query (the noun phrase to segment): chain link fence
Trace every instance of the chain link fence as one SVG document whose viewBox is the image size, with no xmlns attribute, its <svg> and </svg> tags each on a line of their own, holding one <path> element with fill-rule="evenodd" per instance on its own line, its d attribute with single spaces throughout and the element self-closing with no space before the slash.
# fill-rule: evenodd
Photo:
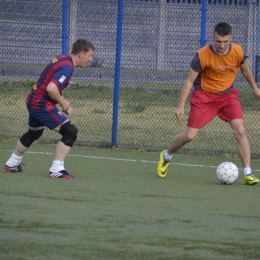
<svg viewBox="0 0 260 260">
<path fill-rule="evenodd" d="M 93 61 L 84 69 L 76 69 L 69 86 L 63 94 L 71 103 L 73 113 L 70 118 L 79 129 L 77 145 L 104 147 L 115 146 L 152 151 L 157 151 L 167 148 L 175 135 L 185 130 L 189 111 L 189 101 L 186 102 L 185 115 L 180 124 L 176 121 L 173 112 L 177 105 L 180 93 L 196 50 L 204 44 L 211 43 L 214 24 L 223 21 L 230 23 L 233 27 L 233 42 L 241 44 L 245 52 L 249 56 L 248 63 L 258 82 L 260 73 L 259 42 L 259 24 L 260 14 L 258 1 L 236 0 L 157 0 L 66 0 L 0 0 L 0 42 L 0 87 L 2 108 L 0 112 L 0 138 L 4 140 L 17 139 L 28 129 L 28 117 L 25 102 L 26 96 L 44 68 L 53 58 L 65 51 L 70 52 L 73 42 L 78 38 L 88 38 L 95 46 Z M 229 125 L 216 118 L 200 131 L 196 139 L 182 148 L 180 152 L 193 154 L 237 156 L 236 143 Z M 253 157 L 258 157 L 260 153 L 258 139 L 259 131 L 259 101 L 255 100 L 251 89 L 239 72 L 234 86 L 240 90 L 240 99 L 244 109 L 246 130 L 251 146 Z M 38 142 L 55 143 L 61 138 L 58 134 L 47 130 Z M 122 12 L 122 28 L 121 41 L 118 41 L 119 30 L 120 7 Z M 116 66 L 118 50 L 120 45 L 120 67 Z M 116 89 L 116 78 L 120 79 L 119 83 L 120 87 Z M 114 134 L 116 143 L 112 141 Z M 117 93 L 119 98 L 115 100 Z"/>
</svg>

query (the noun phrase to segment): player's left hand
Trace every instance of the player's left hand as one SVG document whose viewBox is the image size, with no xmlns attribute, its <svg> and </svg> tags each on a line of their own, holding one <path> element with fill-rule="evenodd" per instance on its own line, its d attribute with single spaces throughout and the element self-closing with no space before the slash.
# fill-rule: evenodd
<svg viewBox="0 0 260 260">
<path fill-rule="evenodd" d="M 66 109 L 62 111 L 67 115 L 70 115 L 72 112 L 72 108 L 70 106 Z"/>
</svg>

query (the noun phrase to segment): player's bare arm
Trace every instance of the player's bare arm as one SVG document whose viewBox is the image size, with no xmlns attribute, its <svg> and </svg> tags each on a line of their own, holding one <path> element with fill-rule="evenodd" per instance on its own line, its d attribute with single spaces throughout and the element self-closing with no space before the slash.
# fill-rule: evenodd
<svg viewBox="0 0 260 260">
<path fill-rule="evenodd" d="M 247 63 L 245 61 L 245 63 L 240 65 L 240 69 L 241 73 L 247 81 L 251 87 L 253 89 L 254 93 L 256 99 L 260 99 L 260 90 L 257 86 L 254 80 L 254 78 L 252 72 L 249 67 Z"/>
<path fill-rule="evenodd" d="M 53 82 L 50 82 L 47 87 L 47 91 L 49 96 L 56 102 L 60 104 L 64 113 L 68 115 L 71 114 L 72 110 L 71 106 L 70 108 L 70 103 L 62 96 L 61 96 L 57 87 Z"/>
<path fill-rule="evenodd" d="M 192 69 L 190 69 L 189 73 L 182 89 L 178 106 L 174 112 L 175 115 L 178 121 L 183 117 L 184 113 L 184 108 L 186 100 L 190 92 L 192 87 L 193 87 L 193 84 L 199 73 L 198 73 Z"/>
</svg>

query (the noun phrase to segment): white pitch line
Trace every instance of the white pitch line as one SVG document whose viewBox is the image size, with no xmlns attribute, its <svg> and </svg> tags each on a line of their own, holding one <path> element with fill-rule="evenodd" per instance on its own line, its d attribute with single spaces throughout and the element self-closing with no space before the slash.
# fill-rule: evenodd
<svg viewBox="0 0 260 260">
<path fill-rule="evenodd" d="M 131 162 L 150 163 L 156 164 L 159 162 L 157 161 L 151 161 L 143 160 L 131 159 L 121 158 L 103 157 L 95 156 L 77 155 L 69 154 L 66 156 L 73 157 L 77 157 L 93 159 L 109 160 L 120 161 Z M 182 166 L 195 167 L 212 168 L 216 168 L 219 166 L 214 166 L 195 164 L 177 163 L 172 162 L 169 164 L 174 165 Z M 34 154 L 51 155 L 55 155 L 54 153 L 44 152 L 25 151 L 27 152 L 25 153 Z M 13 150 L 4 150 L 0 149 L 0 152 L 13 152 Z M 260 170 L 252 170 L 255 171 L 260 171 Z M 239 168 L 239 170 L 244 170 L 240 168 Z"/>
</svg>

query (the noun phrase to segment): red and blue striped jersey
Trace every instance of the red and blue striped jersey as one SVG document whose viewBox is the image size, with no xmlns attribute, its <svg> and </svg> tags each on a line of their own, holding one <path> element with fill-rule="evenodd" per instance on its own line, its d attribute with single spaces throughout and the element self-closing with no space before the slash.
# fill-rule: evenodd
<svg viewBox="0 0 260 260">
<path fill-rule="evenodd" d="M 55 58 L 46 66 L 37 82 L 33 86 L 27 98 L 26 102 L 27 106 L 33 109 L 39 110 L 40 109 L 50 109 L 55 107 L 56 102 L 48 95 L 47 89 L 48 83 L 52 82 L 56 85 L 61 95 L 62 95 L 62 91 L 66 88 L 69 82 L 74 70 L 73 62 L 71 56 L 68 54 L 64 55 L 60 55 Z"/>
</svg>

